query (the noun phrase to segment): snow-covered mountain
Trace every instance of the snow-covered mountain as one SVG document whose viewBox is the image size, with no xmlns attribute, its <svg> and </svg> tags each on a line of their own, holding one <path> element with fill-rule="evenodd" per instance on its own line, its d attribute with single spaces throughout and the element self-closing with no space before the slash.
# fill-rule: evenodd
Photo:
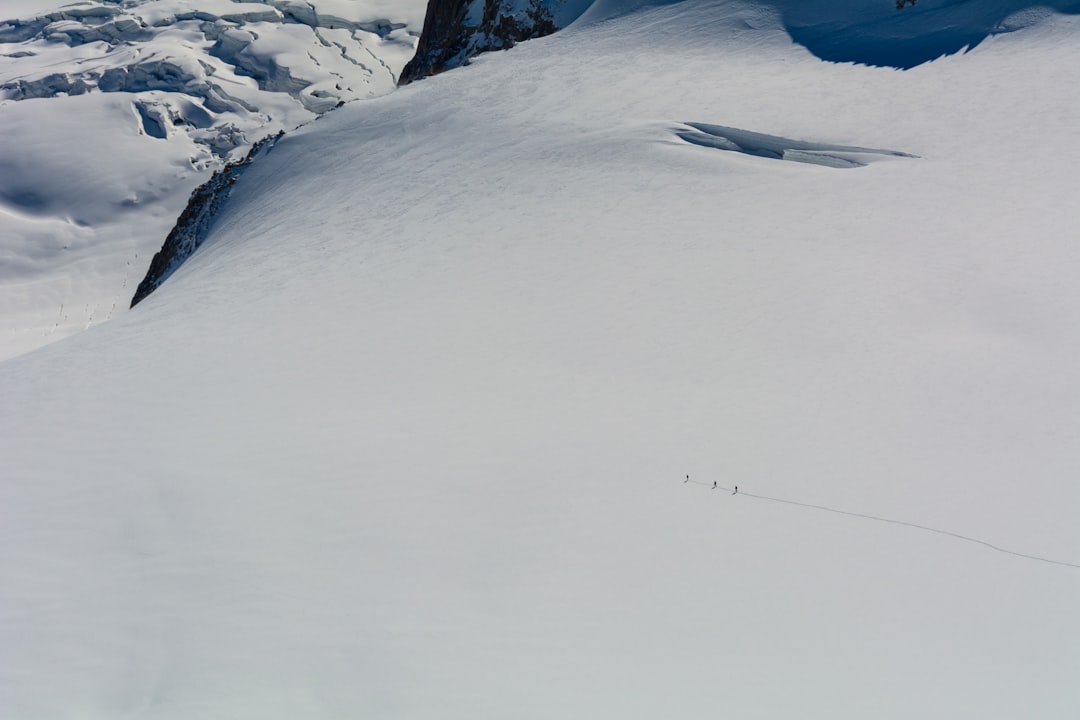
<svg viewBox="0 0 1080 720">
<path fill-rule="evenodd" d="M 242 172 L 192 257 L 135 310 L 0 366 L 0 717 L 168 720 L 338 720 L 342 718 L 803 718 L 809 720 L 1073 720 L 1080 712 L 1080 484 L 1080 324 L 1075 322 L 1080 131 L 1080 15 L 1017 2 L 819 3 L 815 0 L 688 0 L 657 5 L 599 0 L 561 31 L 329 114 L 283 137 Z M 825 39 L 853 55 L 891 36 L 892 65 L 824 61 Z M 970 49 L 929 60 L 943 37 Z M 941 28 L 923 46 L 917 28 Z"/>
<path fill-rule="evenodd" d="M 12 6 L 11 11 L 27 10 L 27 16 L 0 22 L 0 125 L 0 250 L 5 260 L 0 276 L 0 358 L 22 352 L 104 320 L 127 307 L 136 285 L 183 207 L 189 193 L 227 160 L 239 160 L 261 138 L 296 127 L 344 103 L 389 92 L 413 52 L 424 15 L 424 1 L 348 0 L 237 2 L 230 0 L 135 0 L 124 3 L 90 0 L 57 8 L 51 3 Z"/>
</svg>

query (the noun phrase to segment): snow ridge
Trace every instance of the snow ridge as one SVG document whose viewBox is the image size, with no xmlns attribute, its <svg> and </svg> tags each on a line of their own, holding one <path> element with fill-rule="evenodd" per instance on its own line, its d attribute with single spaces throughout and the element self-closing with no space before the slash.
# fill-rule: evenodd
<svg viewBox="0 0 1080 720">
<path fill-rule="evenodd" d="M 1080 569 L 1080 564 L 1016 551 L 973 537 L 948 530 L 911 522 L 805 502 L 753 493 L 745 491 L 739 491 L 737 486 L 729 487 L 715 483 L 711 486 L 704 482 L 688 479 L 684 482 L 726 491 L 734 495 L 821 511 L 878 522 L 907 527 L 941 535 L 981 545 L 1000 553 L 1024 559 L 1072 568 Z"/>
<path fill-rule="evenodd" d="M 160 250 L 154 256 L 146 275 L 138 286 L 131 303 L 132 308 L 150 294 L 176 270 L 203 242 L 214 218 L 231 193 L 232 188 L 241 175 L 259 155 L 268 153 L 276 142 L 284 135 L 283 130 L 275 135 L 266 137 L 254 144 L 244 159 L 230 163 L 215 173 L 211 179 L 193 192 L 186 207 Z"/>
</svg>

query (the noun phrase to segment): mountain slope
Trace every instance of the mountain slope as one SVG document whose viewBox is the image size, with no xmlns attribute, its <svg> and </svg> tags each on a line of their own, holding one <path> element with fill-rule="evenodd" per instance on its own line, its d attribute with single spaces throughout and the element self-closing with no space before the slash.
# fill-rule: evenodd
<svg viewBox="0 0 1080 720">
<path fill-rule="evenodd" d="M 179 718 L 714 718 L 1075 718 L 1078 709 L 1080 569 L 1012 556 L 950 535 L 761 499 L 769 497 L 923 525 L 1038 557 L 1080 564 L 1075 468 L 1080 458 L 1080 334 L 1068 311 L 1076 304 L 1075 179 L 1079 18 L 1059 15 L 911 70 L 825 63 L 790 38 L 776 5 L 687 1 L 658 7 L 598 9 L 567 29 L 367 102 L 349 105 L 287 136 L 244 173 L 202 248 L 144 303 L 112 322 L 0 365 L 0 574 L 0 716 Z M 863 166 L 804 162 L 834 152 Z"/>
</svg>

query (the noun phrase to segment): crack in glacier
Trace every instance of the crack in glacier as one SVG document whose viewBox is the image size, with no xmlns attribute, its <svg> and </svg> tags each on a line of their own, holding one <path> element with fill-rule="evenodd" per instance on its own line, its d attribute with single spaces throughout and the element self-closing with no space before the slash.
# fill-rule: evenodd
<svg viewBox="0 0 1080 720">
<path fill-rule="evenodd" d="M 724 126 L 692 122 L 686 122 L 683 127 L 674 130 L 675 135 L 686 142 L 698 146 L 736 152 L 753 156 L 840 168 L 862 167 L 882 156 L 906 158 L 915 158 L 919 156 L 899 151 L 803 141 Z"/>
</svg>

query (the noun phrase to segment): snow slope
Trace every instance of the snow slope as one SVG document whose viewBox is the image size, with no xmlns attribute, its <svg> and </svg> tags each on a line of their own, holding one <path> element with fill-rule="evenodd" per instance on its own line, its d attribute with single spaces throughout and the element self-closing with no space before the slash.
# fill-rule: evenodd
<svg viewBox="0 0 1080 720">
<path fill-rule="evenodd" d="M 6 0 L 4 7 L 4 15 L 9 18 L 22 18 L 33 14 L 51 11 L 58 7 L 56 0 Z"/>
<path fill-rule="evenodd" d="M 55 2 L 0 4 L 0 178 L 0 358 L 19 354 L 123 312 L 149 261 L 185 205 L 189 193 L 227 160 L 239 159 L 262 137 L 303 124 L 345 102 L 389 92 L 415 47 L 415 36 L 423 21 L 424 0 L 394 3 L 383 0 L 346 0 L 239 2 L 228 0 L 144 0 L 122 3 L 89 0 L 57 7 Z"/>
<path fill-rule="evenodd" d="M 1059 14 L 910 70 L 823 62 L 786 32 L 781 4 L 690 1 L 587 15 L 569 29 L 364 103 L 351 104 L 287 136 L 244 174 L 205 245 L 143 304 L 111 322 L 0 365 L 0 716 L 7 718 L 273 719 L 454 718 L 1071 719 L 1080 712 L 1080 529 L 1077 525 L 1080 405 L 1075 176 L 1080 124 L 1078 17 Z M 919 157 L 867 153 L 862 168 L 796 162 L 683 139 L 694 130 L 742 147 L 820 152 L 822 146 L 887 150 Z M 912 523 L 955 535 L 763 499 L 769 497 Z"/>
</svg>

